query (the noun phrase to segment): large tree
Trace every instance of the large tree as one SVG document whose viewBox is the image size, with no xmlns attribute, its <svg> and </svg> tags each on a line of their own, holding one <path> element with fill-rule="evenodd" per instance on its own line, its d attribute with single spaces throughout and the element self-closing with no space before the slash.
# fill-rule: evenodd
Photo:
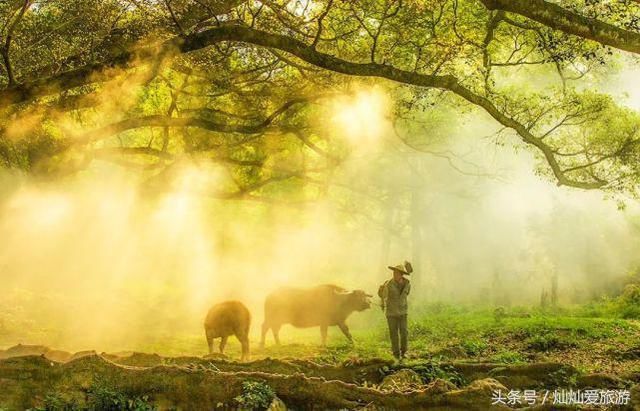
<svg viewBox="0 0 640 411">
<path fill-rule="evenodd" d="M 517 138 L 541 157 L 541 172 L 565 186 L 636 193 L 640 157 L 639 114 L 616 103 L 612 97 L 593 90 L 589 79 L 607 74 L 605 69 L 621 57 L 607 46 L 637 52 L 637 4 L 628 1 L 599 15 L 597 4 L 535 2 L 459 0 L 411 1 L 402 0 L 324 1 L 107 0 L 19 0 L 1 3 L 0 55 L 3 69 L 0 104 L 3 114 L 0 154 L 6 166 L 51 175 L 71 173 L 87 168 L 98 159 L 142 170 L 149 186 L 166 181 L 167 175 L 186 160 L 212 162 L 227 170 L 229 180 L 213 188 L 203 187 L 205 193 L 222 198 L 264 198 L 273 182 L 288 184 L 274 190 L 295 196 L 297 185 L 318 187 L 348 150 L 318 118 L 324 116 L 324 103 L 334 94 L 347 92 L 352 79 L 372 78 L 389 86 L 396 104 L 395 117 L 410 120 L 424 110 L 435 110 L 445 105 L 462 112 L 472 108 L 485 112 L 503 129 L 500 139 Z M 590 23 L 590 32 L 571 26 Z M 527 81 L 540 73 L 545 80 Z M 581 19 L 565 18 L 579 13 Z"/>
</svg>

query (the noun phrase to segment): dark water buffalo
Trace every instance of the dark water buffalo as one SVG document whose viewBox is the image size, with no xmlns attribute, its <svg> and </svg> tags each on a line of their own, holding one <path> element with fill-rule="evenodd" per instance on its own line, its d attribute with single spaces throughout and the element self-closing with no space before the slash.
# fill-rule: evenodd
<svg viewBox="0 0 640 411">
<path fill-rule="evenodd" d="M 361 290 L 348 291 L 335 285 L 322 285 L 307 289 L 287 288 L 282 288 L 268 295 L 265 301 L 265 318 L 262 328 L 261 345 L 264 345 L 267 331 L 272 330 L 276 344 L 279 344 L 279 329 L 284 324 L 289 324 L 299 328 L 320 327 L 323 345 L 326 345 L 327 330 L 328 326 L 337 326 L 352 343 L 352 337 L 345 322 L 348 316 L 355 311 L 362 311 L 370 308 L 370 295 Z"/>
<path fill-rule="evenodd" d="M 244 304 L 238 301 L 227 301 L 215 305 L 209 310 L 204 323 L 205 332 L 210 354 L 213 353 L 213 339 L 217 338 L 221 338 L 219 347 L 220 353 L 223 353 L 227 340 L 230 335 L 235 335 L 242 345 L 242 355 L 241 360 L 248 360 L 249 356 L 249 341 L 248 336 L 250 327 L 251 317 L 250 313 Z"/>
</svg>

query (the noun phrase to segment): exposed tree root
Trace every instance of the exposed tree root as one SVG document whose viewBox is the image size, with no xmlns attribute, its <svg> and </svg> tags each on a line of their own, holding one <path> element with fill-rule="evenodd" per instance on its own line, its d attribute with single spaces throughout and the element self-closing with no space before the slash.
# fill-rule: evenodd
<svg viewBox="0 0 640 411">
<path fill-rule="evenodd" d="M 113 363 L 127 366 L 150 367 L 162 365 L 171 365 L 208 368 L 225 372 L 260 372 L 289 375 L 301 373 L 309 377 L 320 377 L 326 379 L 361 384 L 365 382 L 372 384 L 379 384 L 385 375 L 381 370 L 384 366 L 394 371 L 405 367 L 392 366 L 392 362 L 382 359 L 354 360 L 337 365 L 326 365 L 307 360 L 293 359 L 276 359 L 268 358 L 245 363 L 216 358 L 186 357 L 163 357 L 157 354 L 134 352 L 104 353 L 100 355 Z M 444 362 L 439 364 L 440 367 L 452 370 L 460 375 L 468 382 L 489 377 L 495 378 L 507 386 L 527 388 L 562 385 L 563 379 L 577 374 L 575 368 L 563 364 L 553 363 L 544 363 L 512 365 L 485 363 Z M 58 362 L 66 362 L 88 355 L 96 355 L 95 351 L 86 351 L 73 354 L 47 348 L 43 346 L 18 345 L 0 353 L 0 359 L 28 355 L 42 355 L 46 358 Z"/>
<path fill-rule="evenodd" d="M 0 361 L 0 408 L 23 409 L 40 405 L 47 394 L 58 393 L 82 405 L 88 391 L 96 383 L 105 384 L 114 389 L 132 396 L 147 396 L 161 408 L 178 407 L 184 409 L 212 409 L 222 404 L 233 406 L 235 397 L 241 394 L 243 380 L 261 380 L 267 383 L 282 400 L 289 405 L 301 409 L 323 409 L 358 408 L 371 405 L 384 409 L 412 410 L 421 409 L 485 409 L 490 404 L 491 394 L 489 385 L 478 384 L 463 390 L 444 392 L 427 386 L 426 389 L 406 393 L 384 392 L 336 380 L 328 381 L 323 378 L 309 377 L 299 373 L 288 375 L 252 371 L 222 372 L 202 367 L 192 368 L 162 365 L 148 368 L 118 365 L 97 355 L 89 355 L 64 363 L 57 363 L 40 356 L 28 356 L 11 358 Z"/>
<path fill-rule="evenodd" d="M 92 387 L 104 386 L 133 398 L 147 396 L 158 408 L 212 409 L 221 405 L 232 407 L 236 404 L 234 399 L 242 393 L 242 381 L 259 380 L 267 383 L 286 404 L 297 409 L 350 409 L 368 407 L 372 409 L 486 409 L 490 404 L 493 390 L 497 387 L 520 389 L 566 387 L 571 380 L 579 387 L 617 388 L 628 385 L 617 377 L 597 374 L 581 376 L 572 366 L 555 363 L 541 363 L 514 365 L 453 362 L 427 365 L 459 375 L 468 385 L 459 389 L 442 379 L 424 387 L 419 381 L 405 388 L 388 388 L 382 391 L 361 385 L 380 384 L 385 376 L 407 367 L 424 372 L 424 364 L 411 367 L 395 366 L 388 361 L 380 359 L 354 360 L 336 365 L 319 364 L 308 360 L 268 358 L 246 363 L 242 363 L 216 358 L 184 357 L 163 357 L 159 355 L 133 352 L 97 355 L 93 350 L 73 354 L 40 346 L 18 345 L 0 353 L 0 409 L 24 409 L 42 405 L 47 395 L 54 394 L 81 406 L 86 405 Z M 636 381 L 640 377 L 624 379 Z"/>
<path fill-rule="evenodd" d="M 302 373 L 310 377 L 320 377 L 330 380 L 338 380 L 353 383 L 379 383 L 384 376 L 380 371 L 382 367 L 392 365 L 391 361 L 380 359 L 354 360 L 338 365 L 326 365 L 307 360 L 293 359 L 274 359 L 268 358 L 245 363 L 214 358 L 206 358 L 186 356 L 182 357 L 163 357 L 157 354 L 152 354 L 137 352 L 126 352 L 122 353 L 102 353 L 102 357 L 117 364 L 129 366 L 148 367 L 163 365 L 171 365 L 195 367 L 200 366 L 227 372 L 257 371 L 275 374 L 284 374 L 288 375 Z M 29 355 L 42 355 L 46 358 L 58 362 L 67 362 L 88 355 L 95 355 L 96 351 L 85 351 L 73 354 L 57 350 L 52 350 L 44 346 L 30 345 L 17 345 L 5 351 L 0 351 L 0 359 Z"/>
<path fill-rule="evenodd" d="M 447 363 L 441 365 L 450 367 L 460 374 L 468 381 L 489 377 L 494 378 L 509 387 L 516 387 L 519 389 L 565 386 L 570 379 L 578 375 L 578 371 L 573 367 L 569 365 L 549 362 L 543 362 L 539 363 L 511 365 L 489 363 Z"/>
</svg>

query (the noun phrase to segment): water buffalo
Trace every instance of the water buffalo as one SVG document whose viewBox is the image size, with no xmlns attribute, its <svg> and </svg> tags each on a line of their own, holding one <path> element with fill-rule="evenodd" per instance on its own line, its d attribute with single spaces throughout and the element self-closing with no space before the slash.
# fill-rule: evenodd
<svg viewBox="0 0 640 411">
<path fill-rule="evenodd" d="M 351 343 L 353 340 L 345 321 L 350 314 L 355 311 L 362 311 L 370 308 L 370 295 L 361 290 L 348 291 L 335 285 L 322 285 L 307 289 L 287 288 L 282 288 L 268 295 L 265 301 L 265 319 L 262 326 L 261 345 L 264 346 L 267 330 L 272 330 L 276 344 L 279 344 L 279 329 L 284 324 L 289 324 L 299 328 L 320 327 L 323 347 L 326 343 L 327 331 L 328 326 L 338 326 Z"/>
<path fill-rule="evenodd" d="M 223 353 L 227 340 L 230 335 L 235 335 L 242 345 L 242 352 L 241 361 L 248 360 L 249 354 L 249 342 L 248 335 L 250 327 L 251 317 L 250 313 L 244 304 L 238 301 L 227 301 L 215 305 L 209 310 L 204 323 L 205 332 L 210 354 L 213 353 L 213 338 L 221 338 L 219 347 L 220 353 Z"/>
</svg>

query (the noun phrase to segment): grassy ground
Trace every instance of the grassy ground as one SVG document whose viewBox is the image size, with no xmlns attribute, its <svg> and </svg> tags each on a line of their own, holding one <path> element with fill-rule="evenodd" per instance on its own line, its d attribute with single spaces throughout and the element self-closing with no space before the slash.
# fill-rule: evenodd
<svg viewBox="0 0 640 411">
<path fill-rule="evenodd" d="M 469 404 L 488 404 L 492 389 L 486 379 L 473 389 L 471 382 L 489 377 L 496 378 L 507 387 L 519 389 L 541 387 L 618 387 L 621 381 L 627 389 L 640 380 L 640 322 L 634 319 L 625 319 L 601 315 L 595 317 L 591 306 L 545 311 L 533 308 L 517 308 L 501 309 L 454 306 L 436 304 L 412 310 L 409 323 L 410 349 L 408 362 L 401 366 L 392 366 L 372 358 L 391 359 L 385 319 L 378 309 L 356 314 L 349 321 L 356 344 L 349 344 L 337 328 L 330 328 L 328 347 L 319 347 L 319 328 L 297 330 L 287 325 L 281 331 L 282 345 L 275 345 L 270 334 L 265 348 L 258 347 L 259 321 L 253 325 L 252 344 L 252 359 L 277 358 L 307 359 L 320 363 L 350 366 L 318 367 L 326 372 L 338 372 L 352 378 L 350 367 L 366 367 L 375 362 L 374 378 L 356 382 L 364 387 L 378 387 L 382 378 L 408 366 L 427 389 L 438 390 L 441 384 L 454 384 L 463 394 L 448 393 L 462 402 L 456 409 L 469 409 Z M 208 353 L 204 336 L 193 323 L 192 333 L 168 332 L 167 327 L 147 330 L 146 336 L 119 346 L 95 344 L 96 352 L 116 353 L 121 349 L 147 353 L 134 356 L 136 362 L 122 364 L 148 367 L 159 364 L 187 364 L 191 378 L 219 378 L 218 374 L 210 374 L 211 369 L 226 371 L 259 371 L 262 378 L 270 378 L 279 396 L 290 401 L 310 401 L 286 396 L 292 393 L 313 392 L 306 389 L 297 391 L 277 385 L 288 379 L 279 374 L 301 372 L 296 367 L 311 363 L 304 361 L 257 361 L 250 364 L 189 358 L 161 358 L 151 353 L 165 357 L 202 356 Z M 92 356 L 85 356 L 81 362 L 70 361 L 56 369 L 74 374 L 76 369 L 92 366 L 111 367 L 103 372 L 128 373 L 109 362 L 94 361 Z M 70 351 L 69 347 L 48 344 L 42 339 L 42 331 L 34 330 L 31 336 L 21 335 L 19 340 L 26 344 L 39 344 Z M 132 386 L 140 387 L 133 376 L 131 384 L 107 386 L 107 394 L 124 398 L 131 393 Z M 226 353 L 232 360 L 240 357 L 240 344 L 231 337 Z M 16 344 L 16 335 L 0 333 L 0 349 Z M 68 391 L 66 384 L 52 390 L 44 380 L 42 392 L 53 392 L 57 398 Z M 24 367 L 34 367 L 29 361 L 41 361 L 47 372 L 52 363 L 37 357 L 23 357 Z M 156 378 L 167 378 L 164 373 L 179 372 L 169 368 L 158 368 Z M 143 390 L 135 393 L 147 406 L 146 396 L 156 391 Z M 331 374 L 323 386 L 323 390 L 341 378 Z M 525 367 L 496 366 L 492 364 L 533 364 Z M 392 401 L 384 393 L 380 393 L 375 401 Z M 21 393 L 25 388 L 18 381 L 13 388 Z M 352 392 L 334 398 L 351 398 Z M 15 362 L 8 362 L 4 365 L 10 369 Z M 610 374 L 605 376 L 586 375 L 595 373 Z M 236 383 L 233 402 L 239 389 Z M 115 361 L 117 356 L 103 356 Z M 423 398 L 439 398 L 430 394 Z M 122 361 L 130 361 L 125 354 Z M 180 398 L 185 398 L 180 388 Z"/>
<path fill-rule="evenodd" d="M 544 311 L 521 309 L 502 310 L 486 309 L 474 309 L 436 305 L 414 311 L 409 320 L 410 359 L 443 361 L 454 360 L 508 363 L 528 363 L 550 361 L 570 364 L 585 372 L 604 372 L 617 374 L 640 371 L 640 360 L 622 357 L 623 353 L 640 347 L 640 323 L 636 320 L 581 316 L 585 310 Z M 257 334 L 252 340 L 252 358 L 257 359 L 266 357 L 283 358 L 287 357 L 310 358 L 324 362 L 341 362 L 352 358 L 391 357 L 383 318 L 371 316 L 367 321 L 355 321 L 352 330 L 356 342 L 353 346 L 348 344 L 337 328 L 330 329 L 328 347 L 319 347 L 319 329 L 298 330 L 284 326 L 281 332 L 282 345 L 276 346 L 269 337 L 265 348 L 258 347 Z M 162 338 L 139 343 L 134 349 L 138 351 L 159 353 L 163 355 L 202 355 L 207 353 L 203 335 L 167 335 Z M 239 343 L 231 338 L 226 353 L 233 358 L 239 356 Z"/>
</svg>

